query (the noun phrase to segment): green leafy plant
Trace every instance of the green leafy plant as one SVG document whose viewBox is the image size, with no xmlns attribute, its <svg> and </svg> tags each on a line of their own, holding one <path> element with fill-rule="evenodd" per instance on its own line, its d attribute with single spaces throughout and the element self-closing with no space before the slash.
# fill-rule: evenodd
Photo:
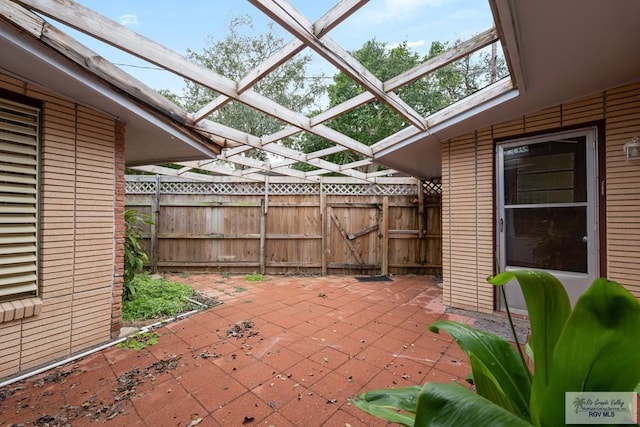
<svg viewBox="0 0 640 427">
<path fill-rule="evenodd" d="M 135 294 L 131 300 L 124 300 L 122 318 L 127 321 L 133 321 L 147 319 L 151 319 L 163 316 L 171 316 L 184 311 L 192 304 L 185 298 L 191 298 L 194 293 L 193 288 L 188 285 L 182 283 L 169 281 L 163 278 L 157 279 L 145 273 L 136 276 L 131 281 L 136 290 Z"/>
<path fill-rule="evenodd" d="M 252 274 L 245 276 L 245 280 L 248 281 L 253 282 L 260 281 L 264 281 L 264 275 L 261 274 L 254 271 Z"/>
<path fill-rule="evenodd" d="M 117 347 L 127 349 L 138 351 L 143 349 L 148 346 L 157 344 L 159 340 L 160 335 L 155 332 L 146 332 L 139 334 L 128 337 L 123 341 L 117 344 Z"/>
<path fill-rule="evenodd" d="M 133 280 L 136 274 L 140 272 L 148 261 L 148 257 L 141 245 L 140 241 L 143 229 L 145 225 L 152 224 L 151 218 L 147 215 L 141 214 L 135 210 L 125 210 L 125 231 L 124 254 L 123 294 L 123 301 L 130 301 L 136 292 L 135 284 Z"/>
<path fill-rule="evenodd" d="M 445 384 L 431 383 L 420 386 L 369 391 L 352 400 L 353 405 L 379 418 L 409 426 L 450 426 L 471 425 L 475 427 L 488 426 L 555 426 L 564 424 L 565 392 L 596 391 L 633 391 L 638 389 L 640 380 L 640 302 L 618 283 L 602 279 L 597 279 L 580 298 L 572 312 L 567 294 L 561 283 L 551 274 L 538 271 L 515 271 L 502 273 L 488 280 L 492 285 L 501 286 L 515 279 L 520 283 L 530 318 L 531 332 L 528 347 L 535 362 L 535 372 L 530 371 L 515 334 L 516 348 L 503 338 L 454 321 L 436 321 L 429 328 L 435 332 L 443 330 L 450 334 L 469 358 L 476 392 L 456 383 Z"/>
</svg>

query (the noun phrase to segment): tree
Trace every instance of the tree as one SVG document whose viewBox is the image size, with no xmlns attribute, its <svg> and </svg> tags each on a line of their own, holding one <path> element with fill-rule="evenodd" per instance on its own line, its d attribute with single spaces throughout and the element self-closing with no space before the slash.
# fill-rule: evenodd
<svg viewBox="0 0 640 427">
<path fill-rule="evenodd" d="M 353 138 L 365 144 L 370 145 L 394 133 L 405 125 L 403 119 L 387 106 L 376 100 L 368 103 L 327 122 L 328 126 Z M 387 80 L 419 64 L 421 59 L 417 53 L 410 50 L 405 43 L 391 49 L 385 44 L 374 39 L 366 42 L 362 48 L 350 54 L 381 81 Z M 329 108 L 338 105 L 362 93 L 364 89 L 340 71 L 333 78 L 333 84 L 328 86 Z M 307 153 L 330 147 L 332 144 L 318 136 L 308 134 L 304 134 L 300 141 L 300 148 Z M 361 155 L 348 151 L 328 155 L 326 159 L 335 163 L 343 164 L 362 159 Z M 420 92 L 424 93 L 429 90 L 423 82 L 417 82 L 413 93 Z M 418 98 L 410 93 L 405 87 L 399 90 L 400 97 Z M 302 170 L 309 169 L 307 165 L 300 164 L 295 166 Z"/>
<path fill-rule="evenodd" d="M 187 56 L 191 60 L 233 80 L 238 81 L 284 45 L 284 41 L 273 32 L 273 27 L 266 33 L 255 36 L 246 35 L 252 27 L 252 20 L 247 14 L 232 20 L 226 30 L 224 38 L 220 42 L 210 38 L 206 47 L 200 52 L 188 50 Z M 307 69 L 311 60 L 311 55 L 296 55 L 265 77 L 254 86 L 253 90 L 294 111 L 307 113 L 313 108 L 325 89 L 322 76 L 308 77 Z M 217 122 L 256 136 L 264 136 L 282 129 L 285 124 L 278 120 L 237 102 L 232 101 L 213 113 L 210 118 Z M 198 110 L 220 94 L 187 80 L 182 105 L 189 111 L 193 112 Z M 252 150 L 249 156 L 265 160 L 266 156 L 263 151 Z"/>
<path fill-rule="evenodd" d="M 475 54 L 442 68 L 431 74 L 395 91 L 404 101 L 422 115 L 427 116 L 484 87 L 492 78 L 492 54 Z M 367 145 L 371 145 L 397 132 L 407 125 L 403 118 L 390 108 L 379 101 L 375 100 L 327 122 L 327 125 Z M 450 48 L 449 43 L 433 42 L 427 55 L 422 57 L 416 52 L 411 50 L 406 43 L 391 48 L 386 44 L 373 39 L 365 43 L 363 47 L 350 54 L 381 81 L 385 81 L 414 67 L 421 63 L 442 53 Z M 333 83 L 327 88 L 329 97 L 329 106 L 333 107 L 361 93 L 363 89 L 347 76 L 340 72 L 333 77 Z M 330 147 L 331 143 L 317 136 L 305 134 L 299 141 L 299 148 L 308 153 Z M 362 159 L 361 155 L 347 151 L 326 156 L 326 160 L 336 163 L 343 164 Z M 506 68 L 503 61 L 496 61 L 496 75 L 506 75 Z M 295 167 L 302 170 L 309 170 L 308 165 L 299 164 Z M 371 165 L 369 171 L 377 166 Z"/>
</svg>

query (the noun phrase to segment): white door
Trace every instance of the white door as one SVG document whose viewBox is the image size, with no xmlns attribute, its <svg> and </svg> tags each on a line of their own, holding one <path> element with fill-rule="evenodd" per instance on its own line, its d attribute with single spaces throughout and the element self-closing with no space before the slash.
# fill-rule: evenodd
<svg viewBox="0 0 640 427">
<path fill-rule="evenodd" d="M 550 271 L 564 284 L 573 304 L 598 275 L 597 181 L 596 164 L 596 128 L 579 130 L 505 142 L 497 146 L 498 215 L 496 228 L 498 233 L 499 271 L 519 269 L 536 269 Z M 518 283 L 510 283 L 503 288 L 510 308 L 517 312 L 526 313 L 526 308 Z M 504 310 L 502 298 L 498 298 L 498 307 Z"/>
</svg>

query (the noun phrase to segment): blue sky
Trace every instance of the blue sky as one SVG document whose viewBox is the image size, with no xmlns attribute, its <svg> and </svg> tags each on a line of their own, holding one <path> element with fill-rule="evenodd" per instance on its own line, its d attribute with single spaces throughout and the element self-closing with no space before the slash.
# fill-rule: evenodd
<svg viewBox="0 0 640 427">
<path fill-rule="evenodd" d="M 358 49 L 365 42 L 373 38 L 391 45 L 405 41 L 417 52 L 426 53 L 432 41 L 453 41 L 457 39 L 465 39 L 492 26 L 493 22 L 487 0 L 371 0 L 352 16 L 331 32 L 329 36 L 348 50 Z M 78 0 L 78 2 L 181 54 L 185 54 L 187 50 L 201 51 L 206 45 L 207 39 L 221 40 L 224 36 L 224 29 L 232 18 L 245 14 L 252 16 L 255 33 L 267 32 L 269 19 L 247 1 L 236 0 L 195 1 L 151 0 Z M 147 68 L 147 64 L 90 38 L 71 32 L 71 34 L 92 49 L 155 89 L 168 89 L 180 94 L 183 84 L 181 79 L 163 71 Z M 313 22 L 333 6 L 336 2 L 317 0 L 290 0 L 291 4 Z M 322 73 L 331 77 L 335 70 L 318 58 L 313 68 L 313 74 Z M 275 29 L 287 42 L 292 36 L 276 25 Z"/>
</svg>

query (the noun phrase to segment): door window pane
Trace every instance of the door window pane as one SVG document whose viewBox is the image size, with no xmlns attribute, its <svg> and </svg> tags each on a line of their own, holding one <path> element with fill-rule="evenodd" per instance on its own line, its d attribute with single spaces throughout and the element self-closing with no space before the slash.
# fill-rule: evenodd
<svg viewBox="0 0 640 427">
<path fill-rule="evenodd" d="M 504 149 L 504 156 L 505 205 L 565 203 L 586 202 L 586 151 L 585 136 L 539 143 Z"/>
<path fill-rule="evenodd" d="M 545 208 L 511 208 L 505 209 L 507 266 L 556 270 L 587 273 L 587 244 L 582 240 L 586 234 L 586 207 L 549 207 Z"/>
</svg>

